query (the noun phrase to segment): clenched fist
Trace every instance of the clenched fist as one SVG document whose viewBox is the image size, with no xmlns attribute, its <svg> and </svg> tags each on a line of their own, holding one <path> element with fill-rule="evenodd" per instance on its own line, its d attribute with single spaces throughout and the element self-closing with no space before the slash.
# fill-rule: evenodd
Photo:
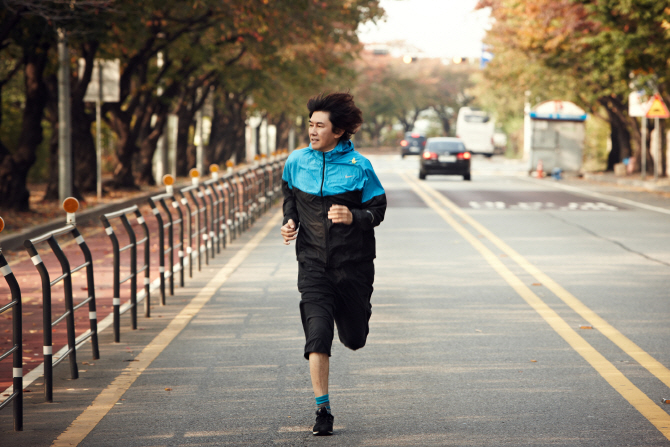
<svg viewBox="0 0 670 447">
<path fill-rule="evenodd" d="M 290 241 L 295 240 L 297 236 L 298 231 L 296 227 L 295 222 L 290 218 L 287 223 L 281 227 L 281 234 L 284 240 L 284 245 L 290 245 Z"/>
<path fill-rule="evenodd" d="M 346 206 L 342 205 L 332 205 L 328 212 L 328 218 L 332 220 L 333 223 L 342 223 L 348 225 L 352 224 L 353 220 L 353 216 L 350 210 Z"/>
</svg>

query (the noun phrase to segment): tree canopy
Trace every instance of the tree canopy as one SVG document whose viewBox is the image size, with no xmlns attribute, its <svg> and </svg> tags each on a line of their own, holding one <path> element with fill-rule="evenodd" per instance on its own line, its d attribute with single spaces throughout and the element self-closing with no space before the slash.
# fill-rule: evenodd
<svg viewBox="0 0 670 447">
<path fill-rule="evenodd" d="M 308 97 L 318 92 L 337 88 L 350 89 L 355 74 L 351 64 L 360 47 L 356 31 L 360 23 L 378 20 L 383 13 L 378 0 L 337 0 L 326 2 L 311 0 L 159 0 L 136 1 L 122 0 L 5 0 L 0 11 L 0 96 L 3 106 L 0 122 L 0 207 L 28 209 L 27 174 L 45 143 L 49 143 L 50 165 L 55 166 L 57 126 L 55 73 L 57 68 L 56 46 L 58 29 L 68 35 L 72 67 L 80 57 L 85 60 L 86 68 L 80 80 L 73 68 L 72 84 L 73 151 L 75 155 L 74 184 L 78 194 L 93 190 L 91 173 L 96 171 L 91 125 L 94 120 L 93 106 L 83 100 L 95 58 L 119 59 L 121 67 L 120 102 L 104 104 L 103 117 L 115 140 L 113 178 L 107 187 L 134 188 L 139 184 L 155 182 L 152 172 L 152 159 L 169 114 L 179 116 L 178 163 L 181 173 L 193 165 L 193 127 L 196 114 L 208 100 L 214 104 L 213 120 L 216 126 L 206 151 L 207 162 L 222 163 L 244 151 L 244 128 L 249 113 L 261 113 L 278 126 L 286 128 L 300 114 Z M 19 117 L 7 100 L 21 99 L 23 114 Z M 20 135 L 13 137 L 7 123 L 21 122 Z M 52 186 L 58 182 L 53 167 L 49 178 Z M 278 138 L 285 138 L 285 132 L 278 132 Z M 43 142 L 45 134 L 51 136 L 48 142 Z"/>
</svg>

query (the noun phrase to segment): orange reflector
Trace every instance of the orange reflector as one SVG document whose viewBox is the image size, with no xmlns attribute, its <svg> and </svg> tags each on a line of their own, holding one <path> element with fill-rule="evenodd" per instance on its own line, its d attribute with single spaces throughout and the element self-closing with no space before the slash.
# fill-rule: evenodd
<svg viewBox="0 0 670 447">
<path fill-rule="evenodd" d="M 234 167 L 234 162 L 232 160 L 228 160 L 226 163 L 226 166 L 230 168 Z"/>
<path fill-rule="evenodd" d="M 217 164 L 211 164 L 209 168 L 209 169 L 211 173 L 218 172 L 219 172 L 219 165 Z"/>
<path fill-rule="evenodd" d="M 62 205 L 64 210 L 68 213 L 74 213 L 78 210 L 79 206 L 79 204 L 78 200 L 73 197 L 69 197 L 64 200 L 63 205 Z"/>
<path fill-rule="evenodd" d="M 167 186 L 172 186 L 174 183 L 174 178 L 172 175 L 168 174 L 167 174 L 163 176 L 163 184 Z"/>
<path fill-rule="evenodd" d="M 195 168 L 194 168 L 189 171 L 190 178 L 196 178 L 200 177 L 200 175 L 199 171 Z"/>
<path fill-rule="evenodd" d="M 5 223 L 4 225 L 4 221 L 0 216 L 0 231 L 1 233 L 4 229 Z"/>
</svg>

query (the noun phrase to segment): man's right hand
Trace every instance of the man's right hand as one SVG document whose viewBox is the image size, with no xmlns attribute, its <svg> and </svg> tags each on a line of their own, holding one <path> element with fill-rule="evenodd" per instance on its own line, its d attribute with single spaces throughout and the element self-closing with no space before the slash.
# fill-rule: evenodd
<svg viewBox="0 0 670 447">
<path fill-rule="evenodd" d="M 290 241 L 295 240 L 297 236 L 298 231 L 296 228 L 295 222 L 290 218 L 287 223 L 281 227 L 281 234 L 284 240 L 284 245 L 290 245 Z"/>
</svg>

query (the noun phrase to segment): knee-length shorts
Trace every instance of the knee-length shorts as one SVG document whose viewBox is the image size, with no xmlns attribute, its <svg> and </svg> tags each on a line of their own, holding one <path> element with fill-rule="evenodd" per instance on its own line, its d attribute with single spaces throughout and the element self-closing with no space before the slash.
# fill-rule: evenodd
<svg viewBox="0 0 670 447">
<path fill-rule="evenodd" d="M 336 268 L 322 268 L 299 263 L 298 289 L 301 294 L 300 310 L 303 327 L 306 339 L 304 355 L 307 360 L 310 352 L 324 353 L 330 356 L 334 332 L 334 324 L 336 324 L 340 341 L 348 348 L 355 350 L 364 347 L 369 331 L 369 321 L 371 314 L 371 296 L 373 291 L 374 271 L 374 263 L 370 262 L 352 264 Z"/>
</svg>

